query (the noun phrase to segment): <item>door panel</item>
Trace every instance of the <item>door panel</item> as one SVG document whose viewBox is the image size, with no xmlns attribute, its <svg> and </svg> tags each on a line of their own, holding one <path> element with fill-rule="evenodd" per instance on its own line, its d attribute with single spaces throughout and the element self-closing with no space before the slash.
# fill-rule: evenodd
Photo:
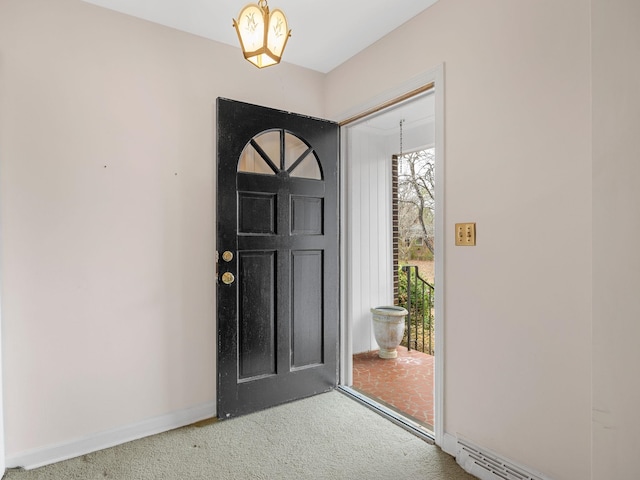
<svg viewBox="0 0 640 480">
<path fill-rule="evenodd" d="M 238 354 L 239 368 L 239 379 L 242 380 L 261 375 L 275 374 L 276 332 L 276 313 L 274 300 L 277 292 L 275 280 L 276 252 L 243 252 L 239 254 L 239 274 L 237 279 L 240 298 L 238 316 L 238 326 L 239 350 Z"/>
<path fill-rule="evenodd" d="M 322 251 L 292 251 L 292 328 L 293 336 L 291 349 L 292 353 L 292 368 L 299 368 L 311 365 L 318 365 L 323 363 L 323 316 L 322 307 L 323 277 L 322 272 L 323 256 Z"/>
<path fill-rule="evenodd" d="M 251 192 L 238 192 L 238 199 L 239 203 L 238 208 L 238 226 L 239 234 L 276 234 L 276 212 L 275 208 L 276 204 L 276 199 L 275 194 L 270 194 Z"/>
<path fill-rule="evenodd" d="M 218 416 L 226 417 L 247 413 L 332 389 L 337 385 L 338 303 L 338 125 L 332 122 L 218 98 L 218 251 L 234 254 L 219 261 L 219 274 L 230 273 L 218 286 Z"/>
<path fill-rule="evenodd" d="M 291 196 L 291 210 L 292 224 L 291 231 L 292 235 L 322 235 L 323 217 L 323 198 L 311 197 Z"/>
</svg>

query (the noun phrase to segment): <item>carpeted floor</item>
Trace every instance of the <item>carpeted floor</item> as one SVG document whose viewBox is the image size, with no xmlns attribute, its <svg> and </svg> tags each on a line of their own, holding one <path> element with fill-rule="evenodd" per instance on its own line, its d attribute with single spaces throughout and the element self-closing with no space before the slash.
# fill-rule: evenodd
<svg viewBox="0 0 640 480">
<path fill-rule="evenodd" d="M 246 416 L 214 423 L 201 427 L 189 426 L 30 471 L 8 470 L 4 480 L 99 480 L 217 479 L 230 480 L 347 479 L 351 480 L 399 478 L 413 480 L 469 480 L 473 478 L 462 470 L 451 457 L 338 392 L 331 392 Z"/>
</svg>

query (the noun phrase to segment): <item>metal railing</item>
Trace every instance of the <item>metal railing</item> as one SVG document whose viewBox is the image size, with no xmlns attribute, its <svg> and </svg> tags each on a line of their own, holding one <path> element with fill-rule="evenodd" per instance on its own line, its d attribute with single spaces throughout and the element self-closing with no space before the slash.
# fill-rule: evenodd
<svg viewBox="0 0 640 480">
<path fill-rule="evenodd" d="M 405 338 L 402 343 L 410 350 L 414 349 L 430 355 L 434 355 L 434 309 L 435 291 L 434 287 L 420 276 L 417 266 L 408 265 L 401 267 L 405 277 L 400 279 L 399 304 L 407 309 L 408 313 L 406 319 Z"/>
</svg>

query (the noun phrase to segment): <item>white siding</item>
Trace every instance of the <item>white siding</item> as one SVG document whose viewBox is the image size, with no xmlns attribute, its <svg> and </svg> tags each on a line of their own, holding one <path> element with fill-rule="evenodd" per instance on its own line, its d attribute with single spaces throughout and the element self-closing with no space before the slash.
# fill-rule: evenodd
<svg viewBox="0 0 640 480">
<path fill-rule="evenodd" d="M 384 138 L 357 127 L 348 129 L 347 184 L 347 204 L 349 223 L 347 234 L 350 255 L 347 259 L 349 284 L 348 313 L 353 325 L 353 353 L 378 349 L 373 336 L 369 308 L 393 302 L 393 293 L 391 256 L 392 252 L 391 221 L 391 154 L 385 147 Z"/>
</svg>

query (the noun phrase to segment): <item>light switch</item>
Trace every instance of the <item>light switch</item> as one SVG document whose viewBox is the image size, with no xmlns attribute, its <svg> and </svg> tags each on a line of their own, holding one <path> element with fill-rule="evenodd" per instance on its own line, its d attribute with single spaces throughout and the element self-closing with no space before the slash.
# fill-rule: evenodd
<svg viewBox="0 0 640 480">
<path fill-rule="evenodd" d="M 455 244 L 458 246 L 476 246 L 476 238 L 475 223 L 455 223 Z"/>
</svg>

